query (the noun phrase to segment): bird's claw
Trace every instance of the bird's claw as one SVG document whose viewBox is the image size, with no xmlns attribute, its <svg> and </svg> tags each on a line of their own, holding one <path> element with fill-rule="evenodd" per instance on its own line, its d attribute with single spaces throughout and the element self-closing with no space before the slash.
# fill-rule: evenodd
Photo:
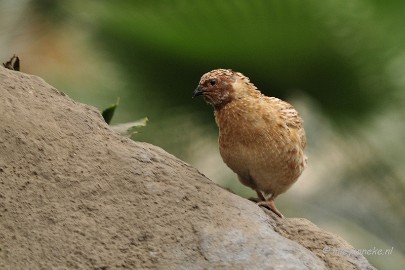
<svg viewBox="0 0 405 270">
<path fill-rule="evenodd" d="M 262 206 L 270 210 L 274 213 L 281 218 L 285 218 L 284 217 L 281 213 L 276 207 L 274 203 L 274 201 L 270 200 L 272 201 L 263 201 L 257 202 L 257 203 L 258 206 Z"/>
</svg>

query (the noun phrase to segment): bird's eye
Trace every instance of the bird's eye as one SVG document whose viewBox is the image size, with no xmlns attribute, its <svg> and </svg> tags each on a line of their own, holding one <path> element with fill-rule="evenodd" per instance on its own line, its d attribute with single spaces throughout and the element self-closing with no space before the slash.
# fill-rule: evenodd
<svg viewBox="0 0 405 270">
<path fill-rule="evenodd" d="M 218 82 L 214 79 L 211 79 L 209 82 L 211 86 L 213 86 Z"/>
</svg>

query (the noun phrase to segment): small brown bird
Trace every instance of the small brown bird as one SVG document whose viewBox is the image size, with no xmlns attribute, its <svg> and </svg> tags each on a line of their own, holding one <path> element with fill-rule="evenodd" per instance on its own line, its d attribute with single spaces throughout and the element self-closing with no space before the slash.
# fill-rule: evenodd
<svg viewBox="0 0 405 270">
<path fill-rule="evenodd" d="M 277 209 L 274 203 L 276 197 L 287 190 L 300 176 L 306 165 L 306 157 L 303 151 L 306 145 L 306 139 L 302 119 L 292 105 L 275 97 L 268 97 L 262 94 L 243 74 L 227 69 L 217 69 L 203 75 L 198 86 L 194 92 L 194 97 L 202 95 L 205 101 L 214 107 L 215 120 L 219 128 L 219 149 L 223 160 L 238 176 L 241 183 L 253 189 L 257 192 L 259 199 L 258 205 L 267 207 L 279 216 L 284 217 Z"/>
</svg>

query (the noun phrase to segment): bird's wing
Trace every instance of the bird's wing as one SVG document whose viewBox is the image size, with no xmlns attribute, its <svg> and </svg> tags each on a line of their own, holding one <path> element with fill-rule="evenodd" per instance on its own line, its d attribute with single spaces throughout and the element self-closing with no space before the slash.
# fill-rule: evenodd
<svg viewBox="0 0 405 270">
<path fill-rule="evenodd" d="M 282 120 L 286 123 L 287 127 L 295 131 L 297 134 L 300 140 L 303 149 L 306 145 L 306 138 L 305 131 L 303 125 L 303 121 L 301 117 L 294 107 L 290 104 L 284 101 L 274 97 L 267 97 L 265 96 L 268 102 L 272 103 L 277 109 Z"/>
</svg>

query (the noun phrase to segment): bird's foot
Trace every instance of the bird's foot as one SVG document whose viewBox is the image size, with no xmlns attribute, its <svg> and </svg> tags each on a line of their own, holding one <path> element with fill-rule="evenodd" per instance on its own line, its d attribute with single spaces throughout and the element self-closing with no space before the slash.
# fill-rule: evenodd
<svg viewBox="0 0 405 270">
<path fill-rule="evenodd" d="M 262 206 L 270 210 L 274 213 L 281 218 L 285 218 L 284 217 L 278 209 L 277 209 L 273 200 L 266 200 L 268 201 L 263 201 L 257 202 L 258 207 L 259 206 Z"/>
</svg>

